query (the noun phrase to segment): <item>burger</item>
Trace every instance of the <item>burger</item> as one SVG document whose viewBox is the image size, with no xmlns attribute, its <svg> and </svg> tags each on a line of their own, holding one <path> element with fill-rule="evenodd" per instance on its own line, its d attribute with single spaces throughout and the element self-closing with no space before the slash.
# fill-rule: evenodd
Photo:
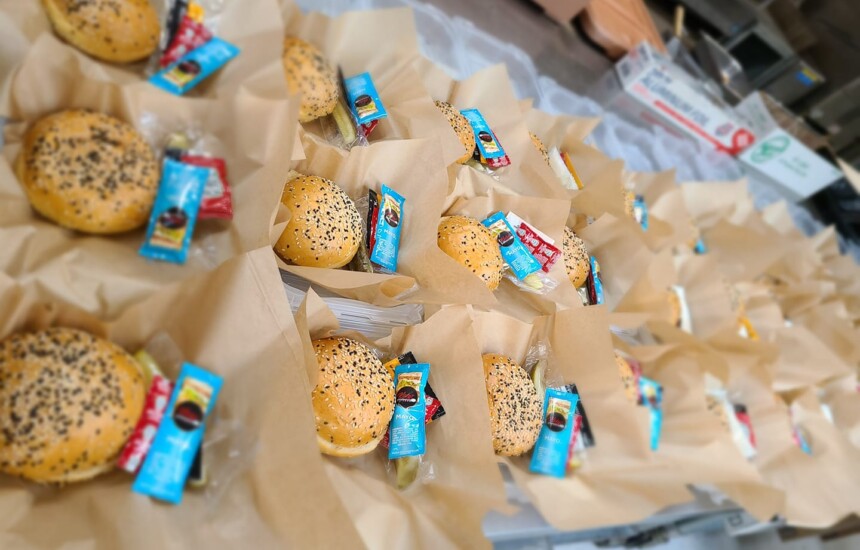
<svg viewBox="0 0 860 550">
<path fill-rule="evenodd" d="M 473 157 L 476 146 L 476 142 L 473 129 L 468 120 L 457 109 L 447 102 L 441 101 L 435 101 L 436 106 L 445 116 L 464 147 L 464 155 L 457 159 L 458 163 L 463 164 Z"/>
<path fill-rule="evenodd" d="M 530 132 L 529 134 L 533 144 L 547 164 L 548 166 L 550 163 L 549 154 L 546 146 L 539 137 L 535 134 Z"/>
<path fill-rule="evenodd" d="M 590 256 L 583 240 L 579 237 L 569 228 L 565 227 L 564 231 L 563 246 L 563 253 L 565 266 L 568 277 L 575 288 L 580 288 L 585 284 L 591 269 L 590 260 Z"/>
<path fill-rule="evenodd" d="M 146 391 L 145 377 L 135 359 L 113 343 L 79 330 L 64 328 L 53 328 L 36 332 L 16 334 L 0 342 L 0 471 L 39 483 L 69 483 L 87 480 L 113 469 L 116 460 L 134 429 L 143 409 Z"/>
<path fill-rule="evenodd" d="M 317 47 L 305 41 L 295 37 L 287 37 L 284 41 L 282 59 L 287 84 L 290 94 L 301 94 L 301 100 L 299 118 L 300 123 L 307 123 L 332 113 L 338 103 L 340 87 L 337 74 L 323 54 Z"/>
<path fill-rule="evenodd" d="M 494 354 L 486 354 L 482 356 L 491 421 L 491 427 L 494 451 L 501 456 L 520 456 L 533 448 L 541 431 L 543 408 L 542 400 L 525 370 L 504 355 Z"/>
<path fill-rule="evenodd" d="M 114 234 L 132 230 L 146 224 L 158 189 L 160 172 L 154 152 L 140 134 L 130 125 L 109 115 L 82 110 L 74 109 L 52 114 L 42 118 L 29 127 L 24 135 L 21 151 L 16 160 L 15 169 L 24 191 L 33 208 L 44 217 L 66 228 L 93 234 Z"/>
<path fill-rule="evenodd" d="M 72 45 L 91 56 L 108 62 L 129 63 L 143 59 L 151 55 L 157 48 L 161 32 L 158 15 L 150 0 L 124 0 L 120 2 L 113 0 L 42 0 L 47 15 L 56 33 Z"/>
<path fill-rule="evenodd" d="M 637 374 L 630 362 L 617 351 L 614 354 L 617 367 L 618 367 L 626 398 L 633 404 L 637 404 L 639 400 L 639 383 Z"/>
<path fill-rule="evenodd" d="M 341 457 L 353 457 L 367 454 L 375 449 L 386 433 L 394 412 L 394 382 L 392 376 L 369 347 L 357 341 L 342 336 L 313 340 L 313 346 L 319 369 L 317 383 L 312 392 L 312 400 L 315 417 L 318 443 L 323 454 Z"/>
<path fill-rule="evenodd" d="M 286 183 L 282 195 L 281 202 L 290 211 L 291 217 L 274 247 L 279 256 L 287 262 L 299 266 L 326 268 L 340 268 L 349 263 L 355 255 L 363 238 L 363 228 L 361 218 L 355 205 L 343 189 L 330 180 L 315 176 L 300 175 Z"/>
<path fill-rule="evenodd" d="M 498 287 L 502 278 L 504 266 L 504 262 L 501 254 L 499 242 L 486 227 L 477 220 L 470 217 L 456 215 L 443 218 L 440 222 L 437 233 L 437 241 L 439 248 L 484 281 L 488 288 L 492 291 Z"/>
</svg>

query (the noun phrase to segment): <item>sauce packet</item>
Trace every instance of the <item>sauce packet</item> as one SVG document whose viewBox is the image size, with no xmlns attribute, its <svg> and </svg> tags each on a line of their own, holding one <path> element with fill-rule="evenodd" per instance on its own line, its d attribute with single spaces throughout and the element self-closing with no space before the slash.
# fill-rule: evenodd
<svg viewBox="0 0 860 550">
<path fill-rule="evenodd" d="M 659 446 L 659 442 L 662 429 L 662 410 L 663 388 L 658 382 L 640 375 L 639 379 L 640 393 L 640 404 L 645 406 L 649 409 L 650 415 L 650 423 L 651 431 L 650 446 L 652 451 L 656 451 Z"/>
<path fill-rule="evenodd" d="M 736 420 L 736 426 L 740 429 L 740 433 L 735 436 L 736 443 L 738 443 L 741 451 L 747 459 L 751 459 L 755 457 L 757 453 L 757 443 L 750 416 L 745 405 L 741 404 L 733 404 L 733 416 Z"/>
<path fill-rule="evenodd" d="M 709 251 L 702 237 L 699 237 L 696 242 L 693 249 L 695 253 L 699 255 L 705 254 Z"/>
<path fill-rule="evenodd" d="M 576 406 L 579 400 L 579 396 L 562 390 L 547 388 L 545 395 L 543 414 L 543 422 L 537 442 L 532 453 L 530 464 L 530 471 L 563 479 L 567 470 L 568 460 L 576 422 L 575 415 Z"/>
<path fill-rule="evenodd" d="M 130 473 L 136 473 L 140 468 L 151 447 L 167 406 L 173 387 L 171 381 L 163 376 L 156 374 L 152 378 L 145 400 L 143 411 L 136 425 L 132 434 L 120 454 L 117 465 L 120 469 Z"/>
<path fill-rule="evenodd" d="M 215 36 L 203 45 L 188 52 L 171 65 L 158 72 L 149 79 L 150 83 L 168 92 L 178 95 L 182 95 L 194 87 L 239 54 L 239 48 Z"/>
<path fill-rule="evenodd" d="M 506 217 L 508 221 L 515 229 L 518 236 L 529 251 L 541 265 L 542 272 L 548 273 L 553 266 L 562 256 L 562 251 L 554 245 L 555 241 L 545 234 L 529 225 L 513 212 L 509 212 Z"/>
<path fill-rule="evenodd" d="M 580 429 L 581 439 L 585 447 L 593 447 L 595 444 L 595 439 L 583 403 L 576 384 L 569 384 L 563 387 L 564 390 L 577 396 L 578 398 L 576 405 L 576 413 L 580 418 Z"/>
<path fill-rule="evenodd" d="M 204 188 L 202 200 L 199 211 L 199 219 L 232 219 L 233 213 L 232 195 L 227 177 L 227 169 L 225 159 L 201 155 L 185 154 L 179 158 L 183 163 L 208 169 L 208 177 Z"/>
<path fill-rule="evenodd" d="M 159 60 L 159 67 L 164 68 L 176 62 L 185 55 L 195 49 L 205 44 L 213 38 L 212 34 L 203 23 L 194 20 L 186 14 L 181 19 L 175 33 L 172 36 L 170 43 Z"/>
<path fill-rule="evenodd" d="M 368 134 L 367 128 L 374 129 L 375 125 L 369 126 L 371 122 L 376 122 L 387 117 L 387 112 L 374 85 L 371 75 L 367 72 L 345 79 L 344 82 L 349 106 L 357 123 L 365 126 L 365 134 Z"/>
<path fill-rule="evenodd" d="M 510 160 L 497 138 L 478 109 L 468 109 L 460 112 L 465 117 L 472 127 L 476 142 L 475 158 L 482 164 L 492 169 L 497 169 L 510 165 Z"/>
<path fill-rule="evenodd" d="M 205 421 L 213 408 L 223 382 L 222 378 L 190 363 L 184 363 L 166 410 L 167 414 L 161 421 L 151 448 L 134 482 L 132 490 L 176 505 L 181 501 L 184 486 L 193 462 L 202 441 Z"/>
<path fill-rule="evenodd" d="M 400 365 L 395 368 L 395 396 L 396 402 L 393 416 L 389 430 L 389 459 L 393 460 L 413 456 L 420 456 L 424 454 L 426 449 L 426 439 L 425 422 L 426 406 L 425 391 L 430 365 L 425 363 Z"/>
<path fill-rule="evenodd" d="M 604 303 L 605 299 L 602 279 L 600 273 L 600 266 L 597 260 L 594 256 L 590 256 L 590 266 L 591 268 L 584 287 L 586 289 L 588 297 L 588 305 L 600 305 Z"/>
<path fill-rule="evenodd" d="M 641 195 L 636 195 L 633 202 L 633 211 L 635 220 L 639 223 L 643 230 L 643 231 L 647 231 L 649 226 L 648 207 L 643 196 Z"/>
<path fill-rule="evenodd" d="M 530 275 L 541 270 L 541 265 L 524 245 L 502 212 L 498 212 L 483 220 L 482 224 L 487 227 L 497 240 L 504 260 L 519 280 L 523 280 Z"/>
<path fill-rule="evenodd" d="M 178 162 L 170 158 L 164 158 L 161 180 L 155 202 L 151 213 L 144 243 L 139 252 L 142 256 L 157 260 L 183 264 L 186 260 L 203 193 L 209 174 L 209 170 Z"/>
<path fill-rule="evenodd" d="M 383 183 L 381 205 L 377 204 L 374 209 L 376 212 L 375 221 L 372 231 L 370 254 L 370 261 L 390 272 L 396 272 L 403 221 L 405 198 Z"/>
</svg>

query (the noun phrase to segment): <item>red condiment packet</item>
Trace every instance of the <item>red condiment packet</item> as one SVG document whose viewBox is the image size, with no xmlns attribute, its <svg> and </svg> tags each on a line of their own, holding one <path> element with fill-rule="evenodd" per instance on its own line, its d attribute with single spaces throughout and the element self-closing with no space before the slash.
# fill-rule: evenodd
<svg viewBox="0 0 860 550">
<path fill-rule="evenodd" d="M 187 15 L 184 15 L 173 39 L 159 61 L 160 67 L 165 68 L 173 64 L 186 54 L 208 42 L 213 38 L 212 34 L 203 24 L 196 21 Z"/>
<path fill-rule="evenodd" d="M 522 223 L 515 229 L 520 239 L 529 251 L 538 261 L 541 265 L 543 271 L 548 273 L 552 267 L 558 260 L 562 254 L 561 250 L 548 242 L 538 233 L 526 223 Z"/>
<path fill-rule="evenodd" d="M 222 158 L 185 154 L 179 159 L 184 163 L 210 169 L 210 175 L 205 187 L 202 201 L 199 211 L 199 219 L 232 219 L 233 215 L 232 197 L 226 173 L 226 162 Z"/>
<path fill-rule="evenodd" d="M 148 392 L 146 396 L 144 408 L 132 434 L 122 451 L 117 462 L 118 467 L 130 473 L 136 473 L 142 464 L 149 450 L 171 396 L 173 385 L 169 379 L 159 375 L 154 375 Z"/>
<path fill-rule="evenodd" d="M 365 137 L 369 137 L 371 133 L 377 126 L 381 119 L 377 119 L 361 125 L 361 126 L 364 131 Z"/>
</svg>

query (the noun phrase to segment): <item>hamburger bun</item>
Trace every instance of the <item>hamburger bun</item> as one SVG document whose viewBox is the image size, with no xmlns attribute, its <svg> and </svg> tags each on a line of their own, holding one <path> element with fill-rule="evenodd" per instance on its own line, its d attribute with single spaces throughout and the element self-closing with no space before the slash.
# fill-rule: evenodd
<svg viewBox="0 0 860 550">
<path fill-rule="evenodd" d="M 159 183 L 159 168 L 153 151 L 140 134 L 129 124 L 108 115 L 81 110 L 67 110 L 44 117 L 32 125 L 24 135 L 22 148 L 15 165 L 16 173 L 33 208 L 43 216 L 64 227 L 91 234 L 114 234 L 136 229 L 146 223 L 156 195 Z"/>
<path fill-rule="evenodd" d="M 160 27 L 158 15 L 149 0 L 42 0 L 47 15 L 56 33 L 73 46 L 94 57 L 108 62 L 127 63 L 143 59 L 151 55 L 159 45 Z"/>
<path fill-rule="evenodd" d="M 442 101 L 435 101 L 436 106 L 443 113 L 454 130 L 465 149 L 464 155 L 455 162 L 462 164 L 466 163 L 473 156 L 476 145 L 474 132 L 468 120 L 455 108 L 449 103 Z"/>
<path fill-rule="evenodd" d="M 363 234 L 361 218 L 355 205 L 346 192 L 333 182 L 321 177 L 300 175 L 286 183 L 281 201 L 291 212 L 291 218 L 275 246 L 276 252 L 287 262 L 301 266 L 325 268 L 339 268 L 349 263 L 358 250 Z"/>
<path fill-rule="evenodd" d="M 476 219 L 464 216 L 457 215 L 442 218 L 438 227 L 437 242 L 440 249 L 483 280 L 489 289 L 493 292 L 499 285 L 502 278 L 504 263 L 498 243 L 490 231 Z"/>
<path fill-rule="evenodd" d="M 312 393 L 312 402 L 315 415 L 318 443 L 323 454 L 341 457 L 355 457 L 373 451 L 386 433 L 393 414 L 395 397 L 393 378 L 367 345 L 341 336 L 312 341 L 319 368 L 317 384 Z"/>
<path fill-rule="evenodd" d="M 0 342 L 0 471 L 40 483 L 68 483 L 86 480 L 113 469 L 115 461 L 134 429 L 143 409 L 146 388 L 140 368 L 131 355 L 112 343 L 78 330 L 55 328 L 37 332 L 16 334 Z"/>
<path fill-rule="evenodd" d="M 529 134 L 531 138 L 533 144 L 547 164 L 548 165 L 550 164 L 549 155 L 548 151 L 545 145 L 539 137 L 535 134 L 530 132 Z"/>
<path fill-rule="evenodd" d="M 637 378 L 630 363 L 621 355 L 617 352 L 615 352 L 615 360 L 618 367 L 624 390 L 626 396 L 631 403 L 637 404 L 639 399 L 639 390 Z"/>
<path fill-rule="evenodd" d="M 493 446 L 496 454 L 503 456 L 519 456 L 531 450 L 537 441 L 542 425 L 543 403 L 525 370 L 505 356 L 497 354 L 484 354 L 482 358 L 486 384 L 488 403 L 490 411 Z"/>
<path fill-rule="evenodd" d="M 307 123 L 324 116 L 331 114 L 334 110 L 339 98 L 339 83 L 336 71 L 332 67 L 319 49 L 315 46 L 296 37 L 287 37 L 284 41 L 282 60 L 289 92 L 293 94 L 300 93 L 302 97 L 300 106 L 299 119 L 300 123 Z"/>
<path fill-rule="evenodd" d="M 563 244 L 563 249 L 564 261 L 568 277 L 576 289 L 585 284 L 591 269 L 590 260 L 590 256 L 583 240 L 576 235 L 573 231 L 565 226 Z"/>
<path fill-rule="evenodd" d="M 634 213 L 635 193 L 629 190 L 623 190 L 624 202 L 624 209 L 625 215 L 630 217 L 634 217 Z"/>
</svg>

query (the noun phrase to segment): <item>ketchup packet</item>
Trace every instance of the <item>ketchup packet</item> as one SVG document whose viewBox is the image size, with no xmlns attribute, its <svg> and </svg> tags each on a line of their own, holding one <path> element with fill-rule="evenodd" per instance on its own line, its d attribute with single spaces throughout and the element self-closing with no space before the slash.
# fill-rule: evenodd
<svg viewBox="0 0 860 550">
<path fill-rule="evenodd" d="M 515 230 L 517 234 L 522 242 L 540 264 L 543 271 L 548 273 L 552 267 L 562 256 L 562 251 L 554 245 L 554 240 L 549 237 L 545 234 L 529 225 L 515 214 L 513 212 L 509 212 L 506 217 Z"/>
<path fill-rule="evenodd" d="M 172 383 L 166 378 L 156 374 L 153 378 L 145 399 L 144 408 L 131 436 L 124 447 L 117 462 L 119 468 L 130 473 L 136 473 L 139 469 L 148 453 L 162 419 L 172 392 Z"/>
<path fill-rule="evenodd" d="M 210 41 L 213 37 L 212 33 L 207 29 L 205 25 L 194 20 L 186 14 L 182 18 L 177 29 L 163 55 L 159 60 L 159 67 L 164 68 L 174 63 L 188 53 Z"/>
<path fill-rule="evenodd" d="M 600 274 L 600 266 L 595 257 L 591 255 L 590 260 L 590 264 L 591 268 L 585 286 L 587 290 L 589 305 L 600 305 L 604 303 L 604 293 L 601 275 Z"/>
<path fill-rule="evenodd" d="M 180 157 L 182 163 L 209 169 L 209 175 L 204 188 L 203 197 L 199 211 L 199 219 L 232 219 L 233 215 L 232 195 L 227 177 L 226 162 L 221 158 L 198 155 L 185 154 Z"/>
<path fill-rule="evenodd" d="M 368 191 L 368 206 L 367 229 L 366 242 L 368 251 L 372 251 L 375 245 L 379 208 L 378 194 L 372 189 Z"/>
</svg>

